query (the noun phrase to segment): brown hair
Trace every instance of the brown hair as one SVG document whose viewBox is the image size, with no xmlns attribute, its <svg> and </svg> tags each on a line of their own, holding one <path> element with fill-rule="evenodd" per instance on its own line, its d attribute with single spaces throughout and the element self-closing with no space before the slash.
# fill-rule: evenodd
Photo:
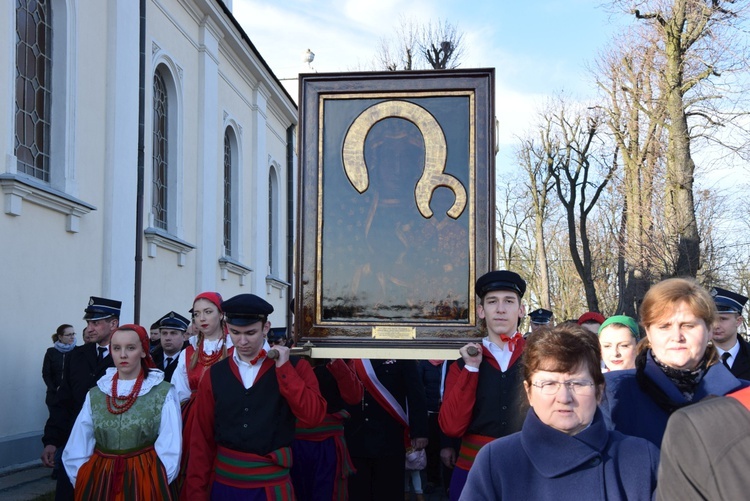
<svg viewBox="0 0 750 501">
<path fill-rule="evenodd" d="M 59 341 L 62 336 L 67 328 L 72 328 L 73 326 L 69 324 L 63 324 L 57 327 L 56 332 L 52 335 L 52 337 L 53 342 L 55 342 Z"/>
<path fill-rule="evenodd" d="M 704 320 L 709 329 L 714 323 L 717 313 L 714 301 L 706 289 L 699 285 L 694 279 L 684 278 L 670 278 L 662 281 L 652 286 L 645 295 L 639 311 L 640 320 L 642 325 L 647 328 L 661 318 L 680 303 L 686 303 L 694 315 Z"/>
<path fill-rule="evenodd" d="M 639 310 L 640 321 L 643 327 L 647 329 L 681 303 L 685 303 L 693 314 L 702 319 L 710 330 L 717 317 L 715 302 L 706 289 L 701 286 L 693 278 L 670 278 L 657 283 L 650 288 L 645 295 Z M 706 351 L 708 355 L 708 366 L 713 365 L 718 359 L 718 354 L 713 344 L 709 341 Z M 651 347 L 647 337 L 638 344 L 638 353 Z"/>
<path fill-rule="evenodd" d="M 605 383 L 601 368 L 601 354 L 599 340 L 595 334 L 575 324 L 569 324 L 565 323 L 552 328 L 542 328 L 530 334 L 523 352 L 525 382 L 530 385 L 532 377 L 536 372 L 541 370 L 555 372 L 573 372 L 580 367 L 587 368 L 596 387 L 596 395 L 599 399 Z"/>
</svg>

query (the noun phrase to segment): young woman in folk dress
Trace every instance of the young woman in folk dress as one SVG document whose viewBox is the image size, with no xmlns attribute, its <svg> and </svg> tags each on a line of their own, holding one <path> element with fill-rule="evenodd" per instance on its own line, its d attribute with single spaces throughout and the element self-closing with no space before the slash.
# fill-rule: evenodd
<svg viewBox="0 0 750 501">
<path fill-rule="evenodd" d="M 106 373 L 88 393 L 62 457 L 65 469 L 75 488 L 75 500 L 123 501 L 128 500 L 171 500 L 177 497 L 168 484 L 177 476 L 181 452 L 181 413 L 175 390 L 164 378 L 164 373 L 156 369 L 149 353 L 149 338 L 145 329 L 139 325 L 127 324 L 119 327 L 111 337 L 110 350 L 116 367 L 107 369 Z"/>
<path fill-rule="evenodd" d="M 203 376 L 211 366 L 220 360 L 226 358 L 232 345 L 231 338 L 227 335 L 226 326 L 223 319 L 223 312 L 221 308 L 222 298 L 218 292 L 204 292 L 196 295 L 191 311 L 193 322 L 199 333 L 189 338 L 189 345 L 180 353 L 177 366 L 172 377 L 172 383 L 176 389 L 178 398 L 182 406 L 183 430 L 183 451 L 178 482 L 178 489 L 182 486 L 189 456 L 189 437 L 192 424 L 191 410 L 199 383 Z"/>
</svg>

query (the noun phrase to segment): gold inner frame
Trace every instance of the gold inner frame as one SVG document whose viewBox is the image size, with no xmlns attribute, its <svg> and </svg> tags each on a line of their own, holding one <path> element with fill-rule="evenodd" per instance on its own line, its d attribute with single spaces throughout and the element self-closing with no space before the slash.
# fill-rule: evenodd
<svg viewBox="0 0 750 501">
<path fill-rule="evenodd" d="M 318 111 L 317 190 L 316 260 L 315 287 L 316 304 L 314 324 L 329 327 L 347 325 L 369 327 L 373 326 L 373 321 L 324 321 L 322 317 L 322 244 L 323 212 L 323 140 L 325 104 L 327 100 L 366 99 L 393 99 L 465 96 L 469 98 L 469 191 L 467 203 L 469 211 L 469 288 L 476 280 L 476 256 L 475 252 L 476 224 L 476 118 L 475 90 L 459 90 L 453 91 L 378 92 L 367 92 L 340 94 L 328 93 L 320 93 L 318 97 Z M 407 325 L 412 326 L 446 327 L 456 326 L 456 322 L 408 322 L 378 321 L 376 325 L 391 326 Z M 472 326 L 476 325 L 476 296 L 471 289 L 469 295 L 469 317 L 468 324 Z"/>
</svg>

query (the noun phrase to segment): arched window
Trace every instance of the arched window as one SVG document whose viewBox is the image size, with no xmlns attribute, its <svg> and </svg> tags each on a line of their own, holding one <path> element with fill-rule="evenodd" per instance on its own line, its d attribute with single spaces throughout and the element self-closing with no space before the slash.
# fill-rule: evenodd
<svg viewBox="0 0 750 501">
<path fill-rule="evenodd" d="M 278 276 L 278 257 L 276 254 L 278 234 L 278 182 L 275 168 L 272 165 L 269 170 L 268 193 L 268 271 L 270 276 Z"/>
<path fill-rule="evenodd" d="M 153 182 L 152 207 L 153 223 L 155 227 L 168 230 L 168 193 L 169 127 L 168 118 L 169 106 L 167 88 L 163 77 L 159 71 L 154 74 L 153 91 Z"/>
<path fill-rule="evenodd" d="M 15 151 L 18 171 L 46 182 L 50 182 L 50 159 L 51 73 L 52 37 L 51 8 L 49 1 L 41 0 L 31 0 L 24 2 L 17 2 L 16 15 L 16 54 Z"/>
<path fill-rule="evenodd" d="M 233 220 L 232 216 L 233 202 L 232 190 L 233 182 L 232 169 L 233 171 L 233 158 L 237 155 L 233 155 L 231 136 L 231 128 L 226 127 L 224 137 L 224 182 L 223 225 L 224 233 L 223 237 L 224 249 L 224 255 L 228 257 L 232 257 L 233 239 Z"/>
</svg>

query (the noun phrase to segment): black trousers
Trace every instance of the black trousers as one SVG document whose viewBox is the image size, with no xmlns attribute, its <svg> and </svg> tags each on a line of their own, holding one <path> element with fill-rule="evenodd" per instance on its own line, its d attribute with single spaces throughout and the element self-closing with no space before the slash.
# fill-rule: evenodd
<svg viewBox="0 0 750 501">
<path fill-rule="evenodd" d="M 359 501 L 391 501 L 403 499 L 404 493 L 405 458 L 404 454 L 379 458 L 367 458 L 351 457 L 357 472 L 349 478 L 349 499 Z"/>
</svg>

